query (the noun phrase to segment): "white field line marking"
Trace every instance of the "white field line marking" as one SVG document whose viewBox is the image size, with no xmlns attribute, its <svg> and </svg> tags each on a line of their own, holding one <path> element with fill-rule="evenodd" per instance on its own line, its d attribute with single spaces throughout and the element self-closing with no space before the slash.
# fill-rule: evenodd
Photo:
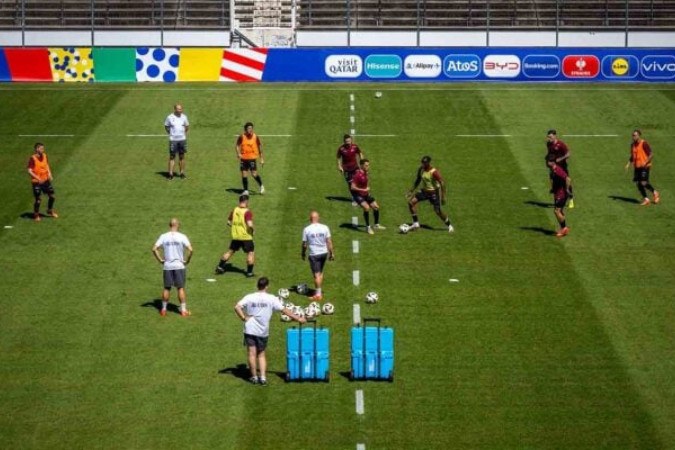
<svg viewBox="0 0 675 450">
<path fill-rule="evenodd" d="M 355 395 L 356 399 L 356 413 L 359 415 L 363 415 L 365 406 L 364 403 L 364 395 L 362 390 L 357 390 Z"/>
<path fill-rule="evenodd" d="M 360 271 L 358 270 L 354 270 L 353 273 L 353 283 L 355 286 L 359 286 L 360 282 Z"/>
<path fill-rule="evenodd" d="M 353 242 L 352 240 L 352 249 L 354 254 L 358 254 L 359 252 L 359 242 L 358 240 L 354 240 Z"/>
<path fill-rule="evenodd" d="M 397 135 L 395 134 L 354 134 L 354 136 L 365 137 L 397 137 Z"/>
<path fill-rule="evenodd" d="M 289 186 L 288 189 L 289 190 L 297 190 L 297 187 L 293 187 Z"/>
<path fill-rule="evenodd" d="M 355 110 L 355 107 L 352 103 L 350 106 L 350 110 L 353 111 Z"/>
<path fill-rule="evenodd" d="M 353 226 L 357 226 L 358 224 L 358 218 L 357 216 L 353 216 L 352 219 L 352 224 Z"/>
<path fill-rule="evenodd" d="M 520 188 L 522 189 L 520 190 L 529 190 L 529 187 L 524 186 Z"/>
<path fill-rule="evenodd" d="M 353 127 L 350 131 L 350 134 L 354 136 L 356 133 L 356 131 Z"/>
<path fill-rule="evenodd" d="M 356 450 L 366 450 L 366 447 L 364 443 L 357 443 L 356 448 Z"/>
<path fill-rule="evenodd" d="M 509 134 L 457 134 L 454 136 L 459 137 L 474 137 L 481 138 L 500 137 L 511 137 L 511 135 Z"/>
<path fill-rule="evenodd" d="M 289 134 L 259 134 L 256 136 L 263 137 L 292 137 L 295 135 Z M 236 137 L 241 136 L 238 134 L 234 134 L 231 136 Z"/>
<path fill-rule="evenodd" d="M 361 318 L 360 305 L 358 304 L 353 304 L 353 325 L 357 325 L 361 323 Z"/>
<path fill-rule="evenodd" d="M 211 278 L 207 278 L 206 281 L 207 282 L 216 282 L 216 279 Z"/>
<path fill-rule="evenodd" d="M 168 135 L 166 134 L 127 134 L 126 137 L 168 137 Z"/>
<path fill-rule="evenodd" d="M 73 137 L 76 135 L 70 134 L 20 134 L 19 137 Z"/>
<path fill-rule="evenodd" d="M 352 102 L 353 103 L 355 98 L 354 94 L 350 94 L 350 102 Z"/>
<path fill-rule="evenodd" d="M 353 125 L 355 122 L 355 118 L 354 116 L 350 116 L 350 121 Z"/>
<path fill-rule="evenodd" d="M 455 283 L 459 282 L 459 279 L 454 278 L 450 278 L 452 279 L 449 279 L 449 282 Z"/>
<path fill-rule="evenodd" d="M 565 134 L 564 137 L 617 137 L 620 135 L 616 134 Z"/>
<path fill-rule="evenodd" d="M 11 229 L 14 227 L 10 225 L 6 225 L 5 224 L 4 229 Z"/>
</svg>

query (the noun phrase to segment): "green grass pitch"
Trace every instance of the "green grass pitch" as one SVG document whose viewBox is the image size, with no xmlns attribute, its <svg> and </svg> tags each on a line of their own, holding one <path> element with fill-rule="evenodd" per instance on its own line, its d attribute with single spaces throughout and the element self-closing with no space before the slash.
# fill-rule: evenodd
<svg viewBox="0 0 675 450">
<path fill-rule="evenodd" d="M 368 449 L 527 448 L 672 448 L 675 441 L 675 288 L 675 155 L 675 89 L 673 85 L 348 85 L 196 85 L 0 86 L 0 437 L 0 448 L 119 448 L 350 449 L 363 442 Z M 337 257 L 326 269 L 325 296 L 336 305 L 336 315 L 318 319 L 331 330 L 331 381 L 327 384 L 284 384 L 286 323 L 273 321 L 269 352 L 270 387 L 251 386 L 231 372 L 246 361 L 234 305 L 255 283 L 234 272 L 206 282 L 229 241 L 225 215 L 235 204 L 240 181 L 233 146 L 244 122 L 253 120 L 265 146 L 264 195 L 251 197 L 256 226 L 256 274 L 270 276 L 273 289 L 311 280 L 308 266 L 300 258 L 300 235 L 310 209 L 316 208 L 333 231 Z M 395 383 L 349 382 L 349 330 L 356 301 L 366 316 L 379 316 L 396 330 Z M 188 273 L 188 304 L 194 315 L 161 317 L 152 305 L 161 292 L 161 270 L 149 250 L 172 216 L 178 216 L 196 251 Z M 347 188 L 336 170 L 335 151 L 350 126 L 350 94 L 354 95 L 356 140 L 372 163 L 371 181 L 387 230 L 371 236 L 348 225 L 362 213 L 343 200 Z M 420 207 L 421 221 L 433 228 L 400 236 L 397 225 L 410 221 L 404 197 L 422 155 L 429 154 L 449 184 L 449 210 L 457 232 L 450 236 L 427 204 Z M 547 234 L 556 228 L 543 158 L 545 132 L 555 127 L 570 147 L 576 208 L 567 212 L 571 235 L 561 240 Z M 36 140 L 45 141 L 55 179 L 59 220 L 30 221 L 32 199 L 26 164 Z M 624 169 L 632 128 L 640 127 L 656 153 L 652 181 L 662 194 L 662 204 L 639 208 L 637 191 Z M 191 120 L 187 180 L 166 181 L 167 138 L 128 136 L 163 134 L 163 120 L 179 100 Z M 355 390 L 364 391 L 365 415 L 355 413 Z M 366 306 L 363 299 L 370 289 L 379 292 L 380 303 Z M 361 285 L 352 285 L 352 270 L 360 270 Z M 243 268 L 245 258 L 239 253 L 231 262 Z M 360 253 L 352 253 L 353 240 L 359 241 Z"/>
</svg>

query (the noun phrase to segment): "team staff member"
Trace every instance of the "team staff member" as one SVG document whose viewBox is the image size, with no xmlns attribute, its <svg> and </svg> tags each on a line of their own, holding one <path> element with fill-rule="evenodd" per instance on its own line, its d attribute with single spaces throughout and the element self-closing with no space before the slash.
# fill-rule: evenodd
<svg viewBox="0 0 675 450">
<path fill-rule="evenodd" d="M 635 129 L 632 134 L 631 152 L 630 157 L 625 166 L 626 171 L 632 163 L 634 167 L 634 175 L 633 180 L 643 198 L 641 205 L 646 206 L 651 203 L 648 197 L 646 189 L 653 193 L 653 202 L 657 205 L 660 201 L 660 195 L 650 183 L 649 179 L 651 166 L 652 166 L 653 153 L 649 144 L 643 139 L 641 130 Z"/>
<path fill-rule="evenodd" d="M 262 144 L 257 134 L 253 132 L 253 123 L 247 122 L 244 126 L 245 132 L 238 137 L 236 144 L 236 150 L 237 156 L 240 162 L 240 168 L 242 180 L 243 194 L 248 195 L 248 176 L 249 171 L 260 187 L 260 195 L 264 194 L 265 190 L 260 176 L 257 171 L 257 160 L 260 159 L 261 166 L 264 166 L 264 158 Z"/>
<path fill-rule="evenodd" d="M 320 219 L 318 211 L 310 211 L 310 224 L 303 229 L 302 240 L 301 258 L 305 261 L 309 249 L 309 264 L 314 278 L 315 288 L 315 293 L 311 298 L 312 300 L 319 301 L 323 299 L 322 290 L 324 265 L 328 259 L 334 260 L 334 250 L 330 231 L 329 227 L 319 222 Z"/>
<path fill-rule="evenodd" d="M 185 290 L 186 274 L 186 265 L 189 264 L 193 254 L 193 250 L 190 242 L 186 235 L 179 232 L 180 226 L 180 221 L 176 218 L 172 218 L 169 224 L 170 230 L 159 237 L 152 249 L 152 252 L 157 261 L 163 264 L 163 271 L 164 289 L 162 295 L 162 307 L 160 311 L 160 316 L 166 316 L 171 287 L 175 286 L 177 290 L 180 303 L 180 314 L 184 317 L 190 315 L 186 305 L 186 294 Z M 162 248 L 163 258 L 159 252 L 160 246 Z M 185 258 L 185 248 L 188 252 Z"/>
<path fill-rule="evenodd" d="M 229 249 L 222 257 L 218 265 L 215 270 L 216 274 L 224 274 L 227 269 L 227 265 L 229 260 L 234 253 L 241 249 L 247 254 L 247 264 L 246 277 L 254 277 L 253 269 L 255 260 L 253 236 L 254 232 L 253 215 L 251 211 L 248 207 L 249 199 L 248 195 L 240 195 L 238 206 L 234 208 L 229 215 L 228 220 L 228 224 L 231 228 L 231 234 L 232 238 Z"/>
<path fill-rule="evenodd" d="M 268 341 L 270 320 L 274 311 L 281 311 L 293 319 L 301 323 L 305 323 L 306 319 L 293 313 L 293 311 L 285 307 L 279 298 L 268 293 L 269 279 L 261 276 L 257 283 L 257 292 L 245 296 L 235 306 L 235 313 L 244 323 L 244 344 L 247 348 L 247 357 L 251 375 L 249 380 L 252 384 L 267 385 L 266 372 L 267 368 L 266 349 Z"/>
<path fill-rule="evenodd" d="M 441 204 L 446 204 L 446 185 L 438 170 L 431 165 L 431 157 L 425 155 L 421 160 L 421 165 L 418 170 L 416 178 L 413 186 L 407 194 L 408 199 L 409 210 L 412 216 L 413 222 L 411 226 L 411 230 L 419 229 L 420 227 L 417 211 L 417 206 L 419 202 L 427 200 L 433 205 L 435 212 L 448 228 L 449 233 L 455 232 L 448 215 L 442 211 Z M 419 192 L 414 194 L 415 189 L 421 184 L 421 188 Z"/>
<path fill-rule="evenodd" d="M 370 164 L 369 159 L 362 159 L 360 163 L 360 169 L 356 170 L 351 181 L 351 192 L 354 200 L 363 210 L 363 215 L 368 234 L 374 234 L 373 228 L 370 225 L 370 210 L 373 210 L 375 224 L 374 228 L 382 230 L 386 228 L 379 224 L 379 206 L 374 197 L 370 196 L 370 189 L 368 175 Z"/>
<path fill-rule="evenodd" d="M 55 191 L 51 183 L 53 178 L 45 149 L 45 145 L 37 142 L 34 146 L 34 154 L 29 158 L 27 169 L 31 178 L 34 201 L 34 220 L 39 222 L 41 218 L 39 211 L 41 203 L 41 196 L 44 192 L 48 197 L 47 215 L 54 218 L 58 218 L 58 214 L 53 210 L 55 199 Z"/>
<path fill-rule="evenodd" d="M 557 132 L 554 128 L 547 131 L 547 159 L 551 154 L 554 157 L 556 164 L 562 168 L 569 175 L 568 160 L 570 156 L 570 151 L 567 145 L 557 137 Z M 572 191 L 570 191 L 569 208 L 574 208 L 574 203 Z"/>
<path fill-rule="evenodd" d="M 337 149 L 337 168 L 342 174 L 348 186 L 351 190 L 351 183 L 354 173 L 359 169 L 360 161 L 365 158 L 363 153 L 359 146 L 353 143 L 352 135 L 346 134 L 343 137 L 343 144 Z"/>
<path fill-rule="evenodd" d="M 554 201 L 554 213 L 560 225 L 560 229 L 556 234 L 557 237 L 564 237 L 570 232 L 567 226 L 564 208 L 568 200 L 571 196 L 572 185 L 571 180 L 567 173 L 561 166 L 557 164 L 556 159 L 554 155 L 548 155 L 546 160 L 548 166 L 551 171 L 552 190 Z"/>
<path fill-rule="evenodd" d="M 174 178 L 174 166 L 176 153 L 179 157 L 179 178 L 186 178 L 185 171 L 185 155 L 187 152 L 187 136 L 189 129 L 189 122 L 187 116 L 183 112 L 183 107 L 180 103 L 174 104 L 174 112 L 167 116 L 164 124 L 165 130 L 169 137 L 169 151 L 168 174 L 169 181 Z"/>
</svg>

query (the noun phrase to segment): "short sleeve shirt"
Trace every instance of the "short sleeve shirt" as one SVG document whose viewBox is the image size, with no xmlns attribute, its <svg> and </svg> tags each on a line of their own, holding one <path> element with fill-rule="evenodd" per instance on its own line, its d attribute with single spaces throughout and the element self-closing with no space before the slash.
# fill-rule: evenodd
<svg viewBox="0 0 675 450">
<path fill-rule="evenodd" d="M 244 296 L 236 305 L 242 307 L 248 316 L 252 316 L 244 323 L 244 333 L 255 336 L 266 337 L 269 335 L 269 326 L 270 320 L 274 312 L 283 310 L 284 307 L 280 299 L 273 295 L 263 292 L 257 292 Z"/>
<path fill-rule="evenodd" d="M 360 169 L 355 172 L 355 173 L 352 179 L 352 184 L 355 188 L 356 191 L 364 194 L 367 193 L 368 183 L 368 174 L 364 170 Z"/>
<path fill-rule="evenodd" d="M 326 225 L 318 223 L 313 223 L 304 228 L 303 233 L 302 241 L 308 243 L 309 253 L 311 255 L 319 255 L 328 253 L 327 240 L 331 238 L 331 234 L 329 229 Z"/>
<path fill-rule="evenodd" d="M 186 140 L 186 129 L 189 125 L 189 123 L 187 115 L 183 113 L 180 117 L 176 116 L 173 112 L 166 119 L 164 123 L 165 127 L 169 127 L 169 137 L 170 141 L 182 141 Z"/>
<path fill-rule="evenodd" d="M 184 249 L 187 247 L 191 247 L 190 241 L 188 240 L 187 236 L 179 232 L 171 232 L 171 231 L 161 235 L 158 239 L 155 244 L 156 247 L 162 247 L 165 262 L 163 266 L 164 270 L 177 270 L 185 268 L 184 261 Z"/>
</svg>

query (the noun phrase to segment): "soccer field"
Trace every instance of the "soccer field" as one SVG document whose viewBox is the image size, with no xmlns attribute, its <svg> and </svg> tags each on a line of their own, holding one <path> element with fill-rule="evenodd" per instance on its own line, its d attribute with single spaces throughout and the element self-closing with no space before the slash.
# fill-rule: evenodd
<svg viewBox="0 0 675 450">
<path fill-rule="evenodd" d="M 528 448 L 675 448 L 675 238 L 675 153 L 675 85 L 520 85 L 494 84 L 444 85 L 117 85 L 101 86 L 0 85 L 0 243 L 0 448 L 112 448 L 352 449 L 363 443 L 367 449 Z M 233 143 L 248 120 L 265 143 L 264 194 L 250 198 L 256 224 L 256 274 L 270 277 L 272 290 L 312 280 L 307 263 L 300 259 L 300 238 L 310 209 L 317 209 L 333 233 L 337 259 L 327 264 L 324 291 L 337 313 L 317 319 L 331 330 L 331 383 L 285 384 L 285 324 L 274 318 L 268 351 L 270 384 L 267 388 L 247 384 L 241 323 L 232 310 L 237 300 L 255 289 L 255 282 L 235 272 L 207 281 L 230 239 L 226 221 L 241 185 Z M 349 382 L 349 334 L 354 303 L 360 303 L 363 316 L 379 316 L 396 331 L 395 382 Z M 149 251 L 173 215 L 179 218 L 195 249 L 186 284 L 191 317 L 159 316 L 155 305 L 161 294 L 161 269 Z M 371 165 L 370 180 L 387 229 L 372 236 L 350 225 L 362 213 L 348 202 L 346 185 L 336 169 L 335 151 L 351 128 Z M 427 228 L 401 236 L 397 225 L 410 221 L 405 198 L 423 155 L 430 155 L 449 186 L 448 210 L 456 231 L 450 235 L 427 203 L 420 206 L 420 220 Z M 570 175 L 574 183 L 576 208 L 568 211 L 569 237 L 557 239 L 545 164 L 545 133 L 554 127 L 571 149 Z M 46 143 L 56 187 L 58 219 L 31 220 L 32 197 L 26 165 L 35 141 Z M 662 204 L 640 207 L 631 172 L 624 172 L 632 128 L 640 127 L 655 152 L 652 182 L 662 195 Z M 167 142 L 162 122 L 179 100 L 191 122 L 186 180 L 166 180 Z M 356 414 L 355 390 L 364 391 L 364 414 Z M 369 290 L 380 294 L 377 305 L 364 304 Z M 230 262 L 244 269 L 244 256 L 238 252 Z M 352 283 L 355 269 L 360 273 L 360 285 Z"/>
</svg>

